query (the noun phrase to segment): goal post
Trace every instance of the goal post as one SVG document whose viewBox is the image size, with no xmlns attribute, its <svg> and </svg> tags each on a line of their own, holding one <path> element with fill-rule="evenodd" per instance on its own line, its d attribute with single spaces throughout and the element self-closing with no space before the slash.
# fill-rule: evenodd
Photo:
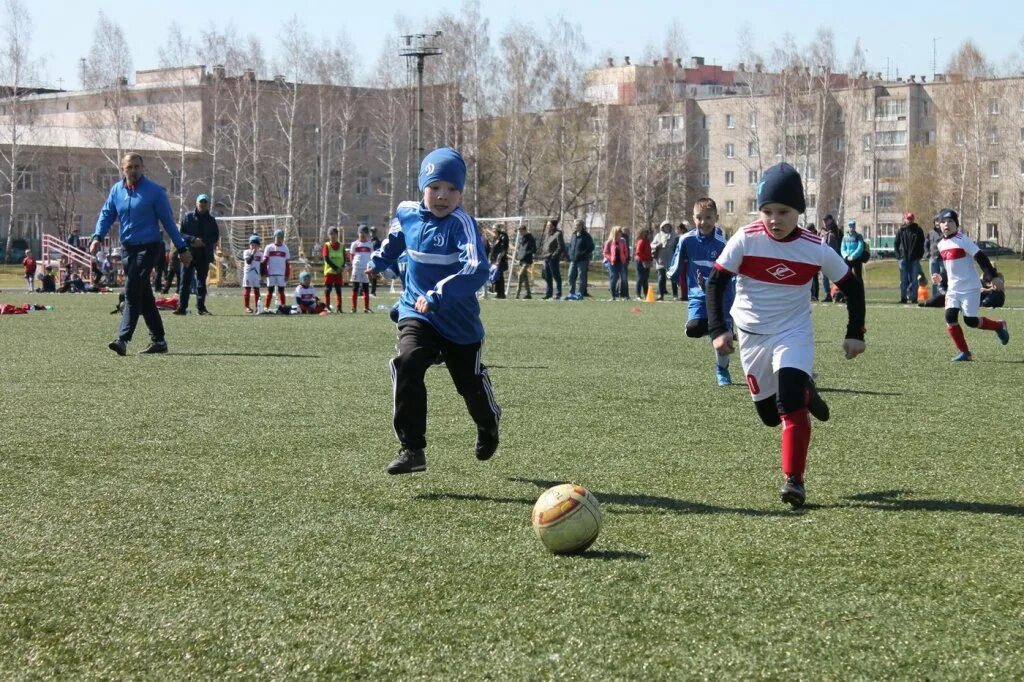
<svg viewBox="0 0 1024 682">
<path fill-rule="evenodd" d="M 256 215 L 254 216 L 220 216 L 216 218 L 220 229 L 220 252 L 216 268 L 212 269 L 210 275 L 210 284 L 217 286 L 239 286 L 244 265 L 243 254 L 248 247 L 250 236 L 254 234 L 259 236 L 264 247 L 273 241 L 274 233 L 279 229 L 285 232 L 284 242 L 289 248 L 293 261 L 302 266 L 308 266 L 308 261 L 302 247 L 302 239 L 290 215 Z"/>
</svg>

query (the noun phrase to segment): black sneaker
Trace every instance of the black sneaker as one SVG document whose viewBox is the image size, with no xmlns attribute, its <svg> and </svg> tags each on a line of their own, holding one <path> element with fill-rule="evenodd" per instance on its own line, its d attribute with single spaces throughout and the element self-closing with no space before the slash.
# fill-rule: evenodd
<svg viewBox="0 0 1024 682">
<path fill-rule="evenodd" d="M 386 472 L 392 475 L 419 472 L 426 472 L 425 452 L 421 449 L 402 448 L 395 459 L 386 467 Z"/>
<path fill-rule="evenodd" d="M 212 314 L 209 310 L 205 308 L 202 308 L 197 311 L 199 315 L 212 315 Z"/>
<path fill-rule="evenodd" d="M 139 353 L 141 354 L 162 354 L 168 352 L 168 347 L 166 341 L 159 341 L 155 342 L 151 342 L 149 346 L 144 350 Z"/>
<path fill-rule="evenodd" d="M 475 450 L 476 458 L 481 461 L 489 460 L 495 453 L 499 444 L 499 434 L 496 426 L 492 429 L 478 429 L 478 435 Z"/>
<path fill-rule="evenodd" d="M 171 313 L 174 315 L 179 315 L 179 316 L 187 314 L 187 310 L 179 308 L 177 308 Z"/>
<path fill-rule="evenodd" d="M 790 475 L 780 490 L 780 495 L 782 502 L 790 504 L 794 510 L 800 508 L 804 505 L 805 499 L 805 492 L 804 483 L 796 475 Z"/>
<path fill-rule="evenodd" d="M 818 392 L 814 380 L 810 379 L 808 382 L 809 388 L 809 398 L 807 407 L 810 413 L 817 419 L 822 422 L 828 421 L 830 416 L 830 411 L 828 406 Z"/>
<path fill-rule="evenodd" d="M 108 348 L 115 352 L 120 356 L 125 356 L 127 351 L 127 345 L 122 339 L 116 339 L 108 344 Z"/>
</svg>

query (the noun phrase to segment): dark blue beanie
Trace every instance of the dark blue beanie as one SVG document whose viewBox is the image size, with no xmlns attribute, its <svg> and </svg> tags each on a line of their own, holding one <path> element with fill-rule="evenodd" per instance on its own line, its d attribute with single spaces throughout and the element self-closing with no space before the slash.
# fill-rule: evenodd
<svg viewBox="0 0 1024 682">
<path fill-rule="evenodd" d="M 936 217 L 937 220 L 952 219 L 959 227 L 959 222 L 958 215 L 956 211 L 952 209 L 942 209 Z"/>
<path fill-rule="evenodd" d="M 467 169 L 464 161 L 460 153 L 452 148 L 443 147 L 436 149 L 425 156 L 421 163 L 418 179 L 419 190 L 423 191 L 430 183 L 437 181 L 446 181 L 455 186 L 458 191 L 463 191 Z"/>
<path fill-rule="evenodd" d="M 800 176 L 796 169 L 788 163 L 782 162 L 765 170 L 757 189 L 757 206 L 759 210 L 768 203 L 780 203 L 795 209 L 800 215 L 806 211 L 806 205 L 802 183 Z"/>
</svg>

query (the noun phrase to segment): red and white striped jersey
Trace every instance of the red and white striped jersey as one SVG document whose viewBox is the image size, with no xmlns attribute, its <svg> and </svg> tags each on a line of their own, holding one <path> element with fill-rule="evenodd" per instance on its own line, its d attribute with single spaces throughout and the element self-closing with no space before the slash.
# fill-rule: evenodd
<svg viewBox="0 0 1024 682">
<path fill-rule="evenodd" d="M 938 243 L 938 249 L 945 266 L 947 274 L 947 294 L 965 294 L 981 291 L 981 281 L 974 266 L 974 256 L 978 253 L 979 248 L 970 237 L 959 231 L 952 237 L 945 237 Z"/>
<path fill-rule="evenodd" d="M 264 259 L 267 265 L 267 275 L 272 276 L 286 276 L 286 265 L 291 256 L 287 245 L 283 244 L 279 245 L 272 243 L 267 245 L 264 251 Z"/>
<path fill-rule="evenodd" d="M 313 305 L 316 301 L 316 290 L 312 286 L 308 287 L 299 284 L 295 289 L 294 293 L 296 304 Z"/>
<path fill-rule="evenodd" d="M 731 312 L 735 325 L 747 332 L 758 334 L 776 334 L 804 323 L 811 315 L 811 282 L 820 270 L 832 281 L 842 280 L 849 272 L 849 266 L 832 248 L 822 242 L 822 238 L 798 227 L 784 240 L 776 240 L 760 220 L 737 231 L 729 240 L 715 264 L 717 268 L 737 275 L 735 300 Z"/>
<path fill-rule="evenodd" d="M 261 275 L 261 266 L 264 256 L 264 252 L 258 249 L 250 248 L 244 252 L 243 256 L 247 258 L 251 256 L 251 262 L 245 262 L 244 267 L 244 275 L 255 271 L 256 275 Z"/>
<path fill-rule="evenodd" d="M 356 240 L 351 243 L 349 250 L 350 254 L 352 272 L 363 272 L 370 262 L 373 252 L 373 246 L 372 241 L 368 240 L 364 241 Z"/>
</svg>

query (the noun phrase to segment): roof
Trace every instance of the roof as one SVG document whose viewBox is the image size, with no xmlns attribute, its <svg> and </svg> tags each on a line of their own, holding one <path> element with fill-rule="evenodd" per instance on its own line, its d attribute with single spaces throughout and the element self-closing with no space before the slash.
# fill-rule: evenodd
<svg viewBox="0 0 1024 682">
<path fill-rule="evenodd" d="M 20 145 L 38 147 L 53 147 L 83 149 L 115 149 L 119 146 L 127 150 L 142 152 L 181 152 L 181 145 L 150 134 L 131 130 L 121 130 L 121 145 L 116 144 L 116 128 L 81 128 L 50 126 L 23 125 L 18 127 L 18 141 Z M 9 146 L 12 142 L 12 125 L 0 125 L 0 146 Z M 202 154 L 201 150 L 185 146 L 185 154 Z"/>
</svg>

